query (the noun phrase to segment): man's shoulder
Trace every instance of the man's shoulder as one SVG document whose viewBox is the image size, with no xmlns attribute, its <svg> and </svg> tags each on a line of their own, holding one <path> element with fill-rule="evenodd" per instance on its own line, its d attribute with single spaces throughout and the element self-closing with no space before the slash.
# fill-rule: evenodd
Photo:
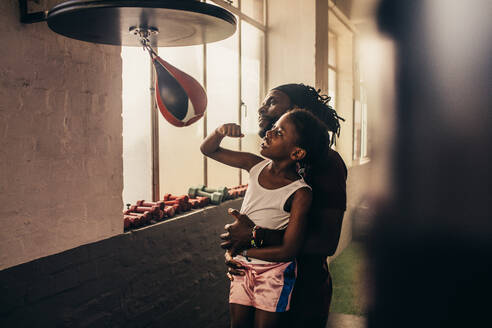
<svg viewBox="0 0 492 328">
<path fill-rule="evenodd" d="M 345 163 L 343 159 L 338 152 L 330 148 L 325 152 L 322 161 L 321 159 L 320 164 L 318 167 L 318 174 L 324 175 L 329 174 L 327 175 L 336 174 L 342 176 L 347 177 L 347 168 Z"/>
<path fill-rule="evenodd" d="M 321 208 L 346 209 L 346 190 L 347 168 L 341 156 L 335 150 L 329 149 L 326 153 L 323 161 L 317 167 L 313 167 L 313 170 L 311 178 L 313 190 L 313 208 Z"/>
</svg>

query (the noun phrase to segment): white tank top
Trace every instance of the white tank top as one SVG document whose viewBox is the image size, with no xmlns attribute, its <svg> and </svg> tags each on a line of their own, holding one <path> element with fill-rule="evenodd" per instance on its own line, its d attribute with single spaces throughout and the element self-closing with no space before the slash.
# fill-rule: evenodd
<svg viewBox="0 0 492 328">
<path fill-rule="evenodd" d="M 262 171 L 271 161 L 265 160 L 260 162 L 251 168 L 249 174 L 249 179 L 247 191 L 244 198 L 240 212 L 246 215 L 258 226 L 274 230 L 281 230 L 286 228 L 289 222 L 290 217 L 290 213 L 284 210 L 284 206 L 289 197 L 296 191 L 301 188 L 306 187 L 311 188 L 302 178 L 282 187 L 275 189 L 267 189 L 261 186 L 258 181 L 259 175 Z M 251 259 L 253 263 L 271 263 L 256 259 Z M 240 260 L 246 260 L 241 256 L 235 257 Z"/>
</svg>

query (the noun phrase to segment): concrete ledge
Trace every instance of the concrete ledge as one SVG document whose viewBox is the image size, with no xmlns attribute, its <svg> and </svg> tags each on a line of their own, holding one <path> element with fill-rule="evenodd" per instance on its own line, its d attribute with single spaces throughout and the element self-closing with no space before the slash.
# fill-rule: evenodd
<svg viewBox="0 0 492 328">
<path fill-rule="evenodd" d="M 31 326 L 67 326 L 86 327 L 90 326 L 133 327 L 153 326 L 164 327 L 225 327 L 229 325 L 228 304 L 228 294 L 229 282 L 225 275 L 225 268 L 219 236 L 225 224 L 232 221 L 227 212 L 227 207 L 240 208 L 243 199 L 229 200 L 218 206 L 211 206 L 181 215 L 173 219 L 127 232 L 117 236 L 23 264 L 0 271 L 0 326 L 26 327 Z"/>
</svg>

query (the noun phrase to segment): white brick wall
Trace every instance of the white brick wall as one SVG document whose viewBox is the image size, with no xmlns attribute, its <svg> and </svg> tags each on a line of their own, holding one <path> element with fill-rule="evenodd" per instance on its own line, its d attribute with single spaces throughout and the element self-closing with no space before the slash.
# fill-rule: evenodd
<svg viewBox="0 0 492 328">
<path fill-rule="evenodd" d="M 119 47 L 98 45 L 66 38 L 51 31 L 45 22 L 24 25 L 19 22 L 18 0 L 5 0 L 0 2 L 2 17 L 0 21 L 0 260 L 0 269 L 8 267 L 121 233 L 123 229 L 121 213 L 123 184 L 122 179 L 121 59 Z M 48 1 L 50 6 L 58 1 Z"/>
</svg>

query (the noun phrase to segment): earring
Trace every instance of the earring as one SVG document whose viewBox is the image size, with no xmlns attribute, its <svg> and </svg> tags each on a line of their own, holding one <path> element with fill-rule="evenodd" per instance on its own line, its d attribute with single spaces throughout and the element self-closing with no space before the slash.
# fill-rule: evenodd
<svg viewBox="0 0 492 328">
<path fill-rule="evenodd" d="M 302 166 L 301 165 L 298 161 L 296 165 L 298 169 L 297 172 L 300 176 L 304 178 L 306 170 L 306 168 Z"/>
</svg>

